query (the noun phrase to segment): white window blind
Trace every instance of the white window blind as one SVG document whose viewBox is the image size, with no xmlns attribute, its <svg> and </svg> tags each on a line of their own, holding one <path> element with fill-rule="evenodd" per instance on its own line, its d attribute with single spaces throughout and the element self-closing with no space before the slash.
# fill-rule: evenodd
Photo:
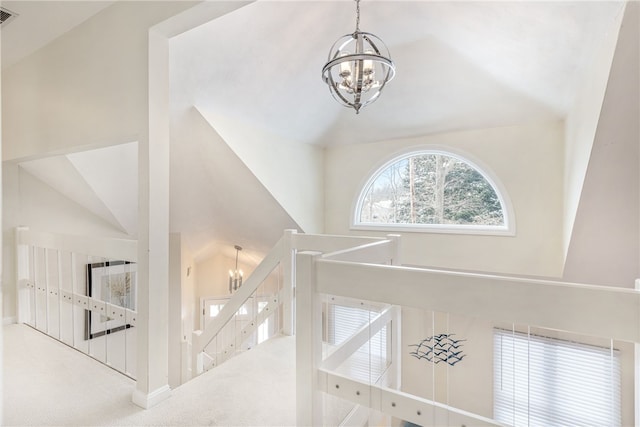
<svg viewBox="0 0 640 427">
<path fill-rule="evenodd" d="M 513 426 L 612 426 L 621 425 L 621 380 L 619 351 L 562 340 L 495 329 L 494 334 L 494 419 Z"/>
<path fill-rule="evenodd" d="M 376 383 L 386 369 L 389 363 L 387 339 L 387 326 L 382 329 L 348 359 L 339 371 L 359 380 Z M 328 305 L 328 344 L 339 345 L 352 336 L 364 326 L 370 323 L 378 314 L 377 312 L 355 307 L 333 304 Z"/>
</svg>

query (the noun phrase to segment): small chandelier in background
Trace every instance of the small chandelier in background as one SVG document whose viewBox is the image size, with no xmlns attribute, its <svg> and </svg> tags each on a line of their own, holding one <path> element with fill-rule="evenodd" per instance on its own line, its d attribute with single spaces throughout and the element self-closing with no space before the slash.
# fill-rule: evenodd
<svg viewBox="0 0 640 427">
<path fill-rule="evenodd" d="M 229 292 L 231 293 L 236 290 L 242 286 L 243 274 L 242 270 L 238 270 L 238 253 L 243 249 L 239 245 L 235 245 L 236 253 L 235 270 L 229 270 Z"/>
<path fill-rule="evenodd" d="M 388 49 L 382 40 L 370 33 L 360 31 L 360 0 L 356 0 L 356 28 L 354 33 L 343 36 L 336 41 L 329 52 L 328 61 L 323 67 L 322 76 L 335 99 L 344 106 L 354 108 L 357 114 L 364 107 L 376 100 L 384 87 L 395 76 L 395 66 L 390 57 Z"/>
</svg>

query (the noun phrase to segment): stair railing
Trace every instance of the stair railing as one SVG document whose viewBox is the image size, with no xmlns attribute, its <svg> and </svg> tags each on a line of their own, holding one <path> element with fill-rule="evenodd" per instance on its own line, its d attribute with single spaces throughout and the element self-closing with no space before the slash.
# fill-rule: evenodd
<svg viewBox="0 0 640 427">
<path fill-rule="evenodd" d="M 215 318 L 207 326 L 204 331 L 194 331 L 192 342 L 192 364 L 194 377 L 204 372 L 203 354 L 209 345 L 233 319 L 239 311 L 256 292 L 261 284 L 265 281 L 280 263 L 283 257 L 284 241 L 284 236 L 275 245 L 238 290 L 234 293 Z M 250 336 L 267 317 L 276 311 L 279 300 L 278 295 L 274 295 L 266 306 L 251 319 L 248 325 L 236 334 L 238 339 L 229 344 L 229 348 L 222 350 L 222 354 L 229 355 L 233 353 L 235 343 L 242 342 L 244 338 Z M 229 357 L 225 355 L 224 360 Z"/>
<path fill-rule="evenodd" d="M 299 234 L 294 230 L 286 230 L 283 236 L 274 246 L 239 289 L 232 296 L 204 331 L 194 331 L 192 338 L 192 373 L 194 377 L 204 372 L 206 364 L 204 354 L 207 348 L 233 320 L 243 305 L 255 294 L 259 287 L 280 264 L 282 267 L 283 285 L 279 293 L 269 296 L 269 302 L 245 327 L 235 333 L 236 339 L 224 344 L 223 348 L 216 350 L 216 361 L 211 363 L 218 365 L 237 351 L 240 344 L 254 332 L 266 318 L 276 311 L 282 304 L 283 322 L 282 333 L 290 336 L 293 332 L 293 304 L 295 292 L 294 263 L 295 254 L 299 251 L 309 250 L 331 252 L 336 258 L 358 256 L 356 250 L 343 251 L 347 248 L 357 247 L 361 251 L 367 251 L 387 263 L 391 263 L 396 250 L 390 251 L 389 243 L 393 242 L 397 247 L 397 239 L 392 239 L 364 237 Z"/>
</svg>

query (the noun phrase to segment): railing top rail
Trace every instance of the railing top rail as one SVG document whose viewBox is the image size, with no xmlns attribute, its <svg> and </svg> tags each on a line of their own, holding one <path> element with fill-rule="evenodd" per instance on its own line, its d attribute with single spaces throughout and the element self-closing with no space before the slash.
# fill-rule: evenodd
<svg viewBox="0 0 640 427">
<path fill-rule="evenodd" d="M 382 249 L 384 246 L 388 246 L 391 242 L 391 240 L 387 239 L 364 243 L 359 245 L 323 254 L 322 258 L 326 259 L 330 259 L 339 260 L 341 259 L 345 261 L 355 262 L 358 260 L 348 259 L 343 258 L 352 256 L 358 252 L 368 252 L 362 255 L 366 257 L 366 256 L 376 250 Z M 371 263 L 375 262 L 372 257 Z M 384 255 L 389 255 L 388 253 Z"/>
<path fill-rule="evenodd" d="M 434 311 L 447 312 L 486 320 L 530 325 L 640 343 L 640 290 L 514 277 L 445 271 L 429 269 L 348 262 L 316 257 L 316 275 L 318 292 L 353 298 L 359 298 Z"/>
<path fill-rule="evenodd" d="M 457 277 L 473 279 L 480 279 L 494 281 L 525 283 L 549 286 L 563 286 L 575 288 L 580 288 L 633 295 L 640 295 L 640 291 L 630 287 L 587 284 L 555 280 L 541 279 L 519 276 L 502 275 L 496 274 L 473 272 L 457 271 L 453 270 L 413 266 L 391 266 L 387 265 L 378 267 L 394 270 L 401 270 L 411 272 L 442 275 L 444 277 Z M 361 263 L 336 259 L 332 259 L 331 254 L 323 255 L 319 256 L 318 261 L 335 264 L 350 265 L 367 265 L 367 263 Z"/>
<path fill-rule="evenodd" d="M 291 235 L 292 241 L 292 247 L 300 251 L 316 251 L 326 253 L 330 253 L 356 246 L 360 246 L 364 244 L 388 240 L 387 238 L 360 236 L 321 235 L 317 234 L 299 234 L 295 233 Z"/>
<path fill-rule="evenodd" d="M 97 256 L 110 259 L 120 259 L 135 262 L 137 261 L 137 248 L 138 244 L 137 240 L 131 239 L 81 236 L 31 230 L 25 227 L 18 227 L 16 230 L 17 244 L 28 245 L 32 245 L 44 248 L 80 253 L 92 256 Z"/>
</svg>

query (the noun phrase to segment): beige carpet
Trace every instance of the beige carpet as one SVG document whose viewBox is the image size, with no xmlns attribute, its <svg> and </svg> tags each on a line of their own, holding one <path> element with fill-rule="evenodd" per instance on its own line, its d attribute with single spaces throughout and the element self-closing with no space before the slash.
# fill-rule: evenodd
<svg viewBox="0 0 640 427">
<path fill-rule="evenodd" d="M 3 426 L 89 426 L 93 425 L 144 426 L 282 426 L 295 425 L 295 340 L 291 337 L 278 337 L 232 359 L 221 366 L 173 390 L 171 397 L 155 407 L 145 411 L 132 404 L 133 381 L 92 359 L 24 325 L 4 326 L 3 395 Z"/>
</svg>

